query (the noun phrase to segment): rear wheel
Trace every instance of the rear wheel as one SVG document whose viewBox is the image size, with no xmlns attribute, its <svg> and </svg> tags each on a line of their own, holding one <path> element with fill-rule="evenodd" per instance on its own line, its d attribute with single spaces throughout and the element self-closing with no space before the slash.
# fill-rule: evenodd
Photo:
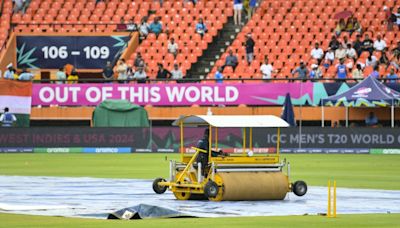
<svg viewBox="0 0 400 228">
<path fill-rule="evenodd" d="M 293 193 L 298 196 L 302 196 L 306 194 L 307 190 L 307 184 L 303 181 L 296 181 L 292 186 Z"/>
<path fill-rule="evenodd" d="M 173 193 L 176 198 L 176 199 L 181 200 L 189 200 L 190 196 L 191 198 L 191 193 L 187 192 L 175 192 Z"/>
<path fill-rule="evenodd" d="M 207 198 L 214 198 L 218 195 L 219 189 L 218 185 L 213 181 L 208 181 L 204 187 L 204 193 Z"/>
<path fill-rule="evenodd" d="M 152 186 L 155 193 L 159 194 L 163 194 L 167 190 L 167 186 L 160 186 L 159 183 L 162 182 L 166 182 L 166 180 L 162 178 L 158 178 L 153 181 L 153 185 Z"/>
</svg>

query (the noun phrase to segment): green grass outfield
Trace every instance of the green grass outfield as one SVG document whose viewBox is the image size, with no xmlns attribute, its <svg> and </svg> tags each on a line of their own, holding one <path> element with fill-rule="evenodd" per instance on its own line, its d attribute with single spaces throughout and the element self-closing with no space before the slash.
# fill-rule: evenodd
<svg viewBox="0 0 400 228">
<path fill-rule="evenodd" d="M 0 175 L 51 176 L 122 178 L 151 179 L 162 176 L 168 176 L 169 160 L 179 158 L 178 154 L 0 154 Z M 150 227 L 171 226 L 178 227 L 182 226 L 189 227 L 199 226 L 260 227 L 272 226 L 277 227 L 321 227 L 325 226 L 334 227 L 400 227 L 400 214 L 358 215 L 339 215 L 339 218 L 333 219 L 317 216 L 252 217 L 230 218 L 171 219 L 133 221 L 110 221 L 86 219 L 0 214 L 0 227 L 107 227 L 116 226 L 120 227 L 131 226 Z M 314 186 L 325 186 L 328 179 L 336 179 L 339 187 L 366 188 L 400 190 L 400 155 L 355 155 L 298 154 L 281 156 L 291 162 L 292 181 L 301 179 Z"/>
</svg>

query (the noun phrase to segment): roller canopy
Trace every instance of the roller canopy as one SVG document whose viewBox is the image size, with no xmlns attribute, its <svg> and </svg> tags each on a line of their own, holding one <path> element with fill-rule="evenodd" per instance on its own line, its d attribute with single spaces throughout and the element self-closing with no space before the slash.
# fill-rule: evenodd
<svg viewBox="0 0 400 228">
<path fill-rule="evenodd" d="M 219 128 L 228 127 L 254 127 L 252 128 L 259 127 L 289 127 L 289 124 L 281 118 L 271 115 L 192 115 L 190 116 L 183 116 L 173 122 L 173 126 L 178 126 L 180 123 L 194 125 L 210 125 L 213 127 L 221 127 Z"/>
</svg>

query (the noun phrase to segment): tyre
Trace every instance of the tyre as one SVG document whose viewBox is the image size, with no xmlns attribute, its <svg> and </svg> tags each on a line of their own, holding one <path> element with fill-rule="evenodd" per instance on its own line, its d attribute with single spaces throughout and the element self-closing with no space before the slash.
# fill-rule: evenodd
<svg viewBox="0 0 400 228">
<path fill-rule="evenodd" d="M 307 184 L 303 181 L 296 181 L 292 186 L 292 190 L 294 194 L 298 196 L 302 196 L 306 194 L 307 190 Z"/>
<path fill-rule="evenodd" d="M 167 190 L 167 186 L 160 186 L 159 183 L 162 182 L 166 182 L 166 180 L 162 178 L 158 178 L 153 181 L 153 185 L 152 186 L 155 193 L 159 194 L 163 194 Z"/>
<path fill-rule="evenodd" d="M 210 182 L 207 182 L 204 188 L 204 193 L 207 198 L 213 198 L 217 196 L 219 191 L 219 188 L 217 184 L 213 181 L 208 181 Z"/>
</svg>

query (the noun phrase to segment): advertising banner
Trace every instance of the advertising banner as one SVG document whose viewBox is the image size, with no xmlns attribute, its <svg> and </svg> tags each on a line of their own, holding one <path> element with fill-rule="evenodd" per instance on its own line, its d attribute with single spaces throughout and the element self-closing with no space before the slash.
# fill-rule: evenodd
<svg viewBox="0 0 400 228">
<path fill-rule="evenodd" d="M 119 51 L 120 52 L 129 40 L 129 36 L 123 36 L 119 35 L 113 36 L 108 35 L 106 36 L 17 36 L 17 68 L 32 68 L 53 69 L 57 69 L 67 64 L 71 64 L 78 69 L 101 69 L 105 66 L 107 61 L 112 61 Z"/>
<path fill-rule="evenodd" d="M 251 105 L 275 105 L 283 103 L 286 93 L 290 92 L 295 104 L 296 99 L 307 97 L 310 103 L 312 103 L 313 91 L 313 83 L 290 83 L 254 84 L 214 84 L 210 83 L 206 84 L 201 83 L 173 84 L 164 83 L 160 84 L 136 84 L 132 83 L 130 84 L 33 84 L 33 90 L 32 105 L 49 105 L 72 106 L 95 106 L 107 99 L 126 99 L 133 103 L 140 105 L 169 106 L 185 106 L 194 104 L 203 105 L 238 105 L 242 104 Z"/>
</svg>

